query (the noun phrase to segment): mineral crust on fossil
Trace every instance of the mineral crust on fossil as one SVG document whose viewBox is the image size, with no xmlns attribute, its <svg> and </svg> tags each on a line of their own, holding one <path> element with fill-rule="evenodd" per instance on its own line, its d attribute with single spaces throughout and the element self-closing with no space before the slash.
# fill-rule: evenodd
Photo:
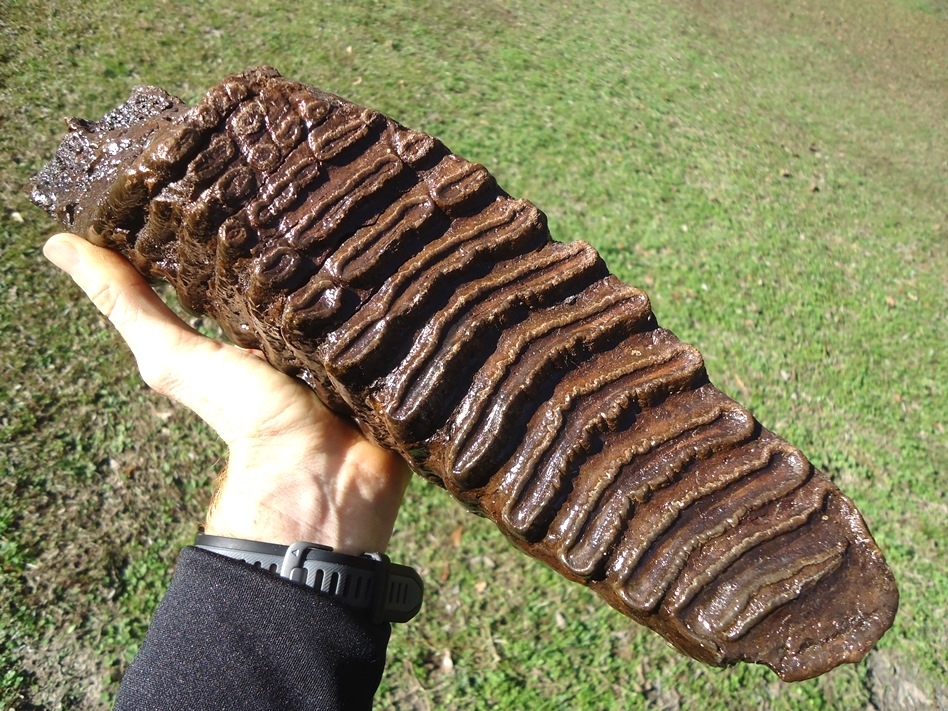
<svg viewBox="0 0 948 711">
<path fill-rule="evenodd" d="M 598 592 L 610 605 L 655 630 L 682 651 L 709 664 L 765 663 L 786 680 L 802 680 L 863 657 L 893 621 L 899 596 L 893 577 L 855 506 L 792 445 L 761 426 L 748 411 L 710 384 L 699 352 L 658 326 L 645 293 L 616 279 L 588 243 L 555 243 L 539 209 L 500 190 L 486 168 L 453 155 L 441 142 L 382 115 L 261 68 L 228 78 L 190 108 L 156 87 L 137 88 L 128 102 L 94 123 L 75 119 L 53 161 L 34 179 L 31 198 L 67 228 L 125 255 L 147 277 L 171 282 L 186 307 L 214 317 L 234 343 L 262 350 L 274 366 L 307 382 L 331 408 L 354 418 L 369 438 L 403 455 L 416 472 L 443 486 L 468 508 L 493 520 L 518 548 Z"/>
</svg>

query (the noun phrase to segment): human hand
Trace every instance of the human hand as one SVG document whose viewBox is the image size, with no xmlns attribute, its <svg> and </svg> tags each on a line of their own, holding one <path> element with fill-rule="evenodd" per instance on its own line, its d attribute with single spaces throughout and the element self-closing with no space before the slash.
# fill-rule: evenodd
<svg viewBox="0 0 948 711">
<path fill-rule="evenodd" d="M 330 546 L 342 553 L 384 552 L 411 474 L 401 458 L 367 441 L 354 425 L 327 409 L 308 386 L 272 368 L 259 354 L 204 337 L 181 321 L 160 299 L 141 276 L 120 254 L 95 246 L 72 234 L 53 235 L 43 249 L 47 258 L 70 275 L 121 334 L 134 355 L 143 379 L 149 386 L 194 411 L 217 432 L 229 447 L 229 462 L 221 476 L 206 520 L 205 533 L 282 544 L 303 540 Z"/>
</svg>

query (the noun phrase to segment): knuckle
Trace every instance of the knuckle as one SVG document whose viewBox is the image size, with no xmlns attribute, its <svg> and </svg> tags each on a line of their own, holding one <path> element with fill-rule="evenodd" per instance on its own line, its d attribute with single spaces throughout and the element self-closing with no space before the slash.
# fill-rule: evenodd
<svg viewBox="0 0 948 711">
<path fill-rule="evenodd" d="M 173 387 L 175 381 L 174 352 L 174 344 L 168 342 L 165 338 L 157 337 L 153 333 L 148 340 L 139 339 L 134 350 L 140 374 L 147 384 L 154 389 L 164 394 Z"/>
<path fill-rule="evenodd" d="M 163 390 L 164 382 L 167 376 L 158 359 L 152 354 L 147 354 L 137 353 L 136 357 L 139 373 L 144 382 L 151 388 L 159 391 Z"/>
<path fill-rule="evenodd" d="M 100 312 L 105 316 L 111 320 L 118 300 L 118 294 L 110 283 L 104 283 L 92 289 L 88 294 L 89 298 Z"/>
</svg>

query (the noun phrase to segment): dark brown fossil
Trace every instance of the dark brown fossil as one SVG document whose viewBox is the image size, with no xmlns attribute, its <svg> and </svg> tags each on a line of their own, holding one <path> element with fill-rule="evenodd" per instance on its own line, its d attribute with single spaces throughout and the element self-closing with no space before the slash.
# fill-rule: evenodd
<svg viewBox="0 0 948 711">
<path fill-rule="evenodd" d="M 354 418 L 370 438 L 402 454 L 418 473 L 442 485 L 469 508 L 492 519 L 519 548 L 596 591 L 615 608 L 656 630 L 681 650 L 707 663 L 762 662 L 786 680 L 805 679 L 862 658 L 892 622 L 899 598 L 893 576 L 853 504 L 791 444 L 762 427 L 748 411 L 710 384 L 699 352 L 657 325 L 645 293 L 614 278 L 589 244 L 552 242 L 543 213 L 502 191 L 485 168 L 455 156 L 438 140 L 329 94 L 284 79 L 272 69 L 256 69 L 223 81 L 191 108 L 157 88 L 137 88 L 128 102 L 94 123 L 70 119 L 68 133 L 52 162 L 34 180 L 32 198 L 66 227 L 125 255 L 146 276 L 171 282 L 185 306 L 214 317 L 236 344 L 262 349 L 273 365 L 308 382 L 329 406 Z"/>
</svg>

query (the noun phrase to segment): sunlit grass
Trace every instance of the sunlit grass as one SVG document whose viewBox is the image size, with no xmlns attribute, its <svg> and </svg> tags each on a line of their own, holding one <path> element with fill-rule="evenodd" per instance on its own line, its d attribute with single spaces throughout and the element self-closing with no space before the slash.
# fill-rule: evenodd
<svg viewBox="0 0 948 711">
<path fill-rule="evenodd" d="M 176 552 L 193 534 L 223 450 L 200 423 L 146 391 L 116 337 L 70 285 L 42 261 L 38 247 L 54 226 L 26 202 L 22 186 L 56 148 L 63 115 L 94 117 L 118 104 L 137 83 L 155 83 L 191 102 L 226 74 L 259 64 L 387 112 L 408 125 L 437 134 L 458 153 L 488 165 L 509 192 L 529 198 L 548 214 L 554 237 L 590 241 L 619 276 L 648 290 L 660 322 L 703 350 L 712 379 L 825 469 L 860 506 L 895 570 L 903 594 L 900 616 L 880 646 L 926 694 L 948 685 L 943 647 L 948 595 L 946 468 L 948 300 L 948 161 L 945 19 L 899 3 L 869 2 L 850 7 L 765 3 L 733 11 L 697 3 L 333 2 L 302 9 L 298 3 L 24 2 L 0 4 L 0 339 L 4 354 L 0 409 L 0 693 L 4 708 L 31 703 L 93 709 L 108 703 L 169 576 Z M 416 480 L 398 524 L 392 556 L 423 569 L 429 595 L 421 617 L 394 632 L 380 708 L 540 708 L 865 709 L 873 687 L 866 663 L 802 684 L 784 685 L 763 668 L 710 669 L 681 657 L 662 641 L 512 549 L 488 522 L 467 516 L 448 496 Z"/>
</svg>

